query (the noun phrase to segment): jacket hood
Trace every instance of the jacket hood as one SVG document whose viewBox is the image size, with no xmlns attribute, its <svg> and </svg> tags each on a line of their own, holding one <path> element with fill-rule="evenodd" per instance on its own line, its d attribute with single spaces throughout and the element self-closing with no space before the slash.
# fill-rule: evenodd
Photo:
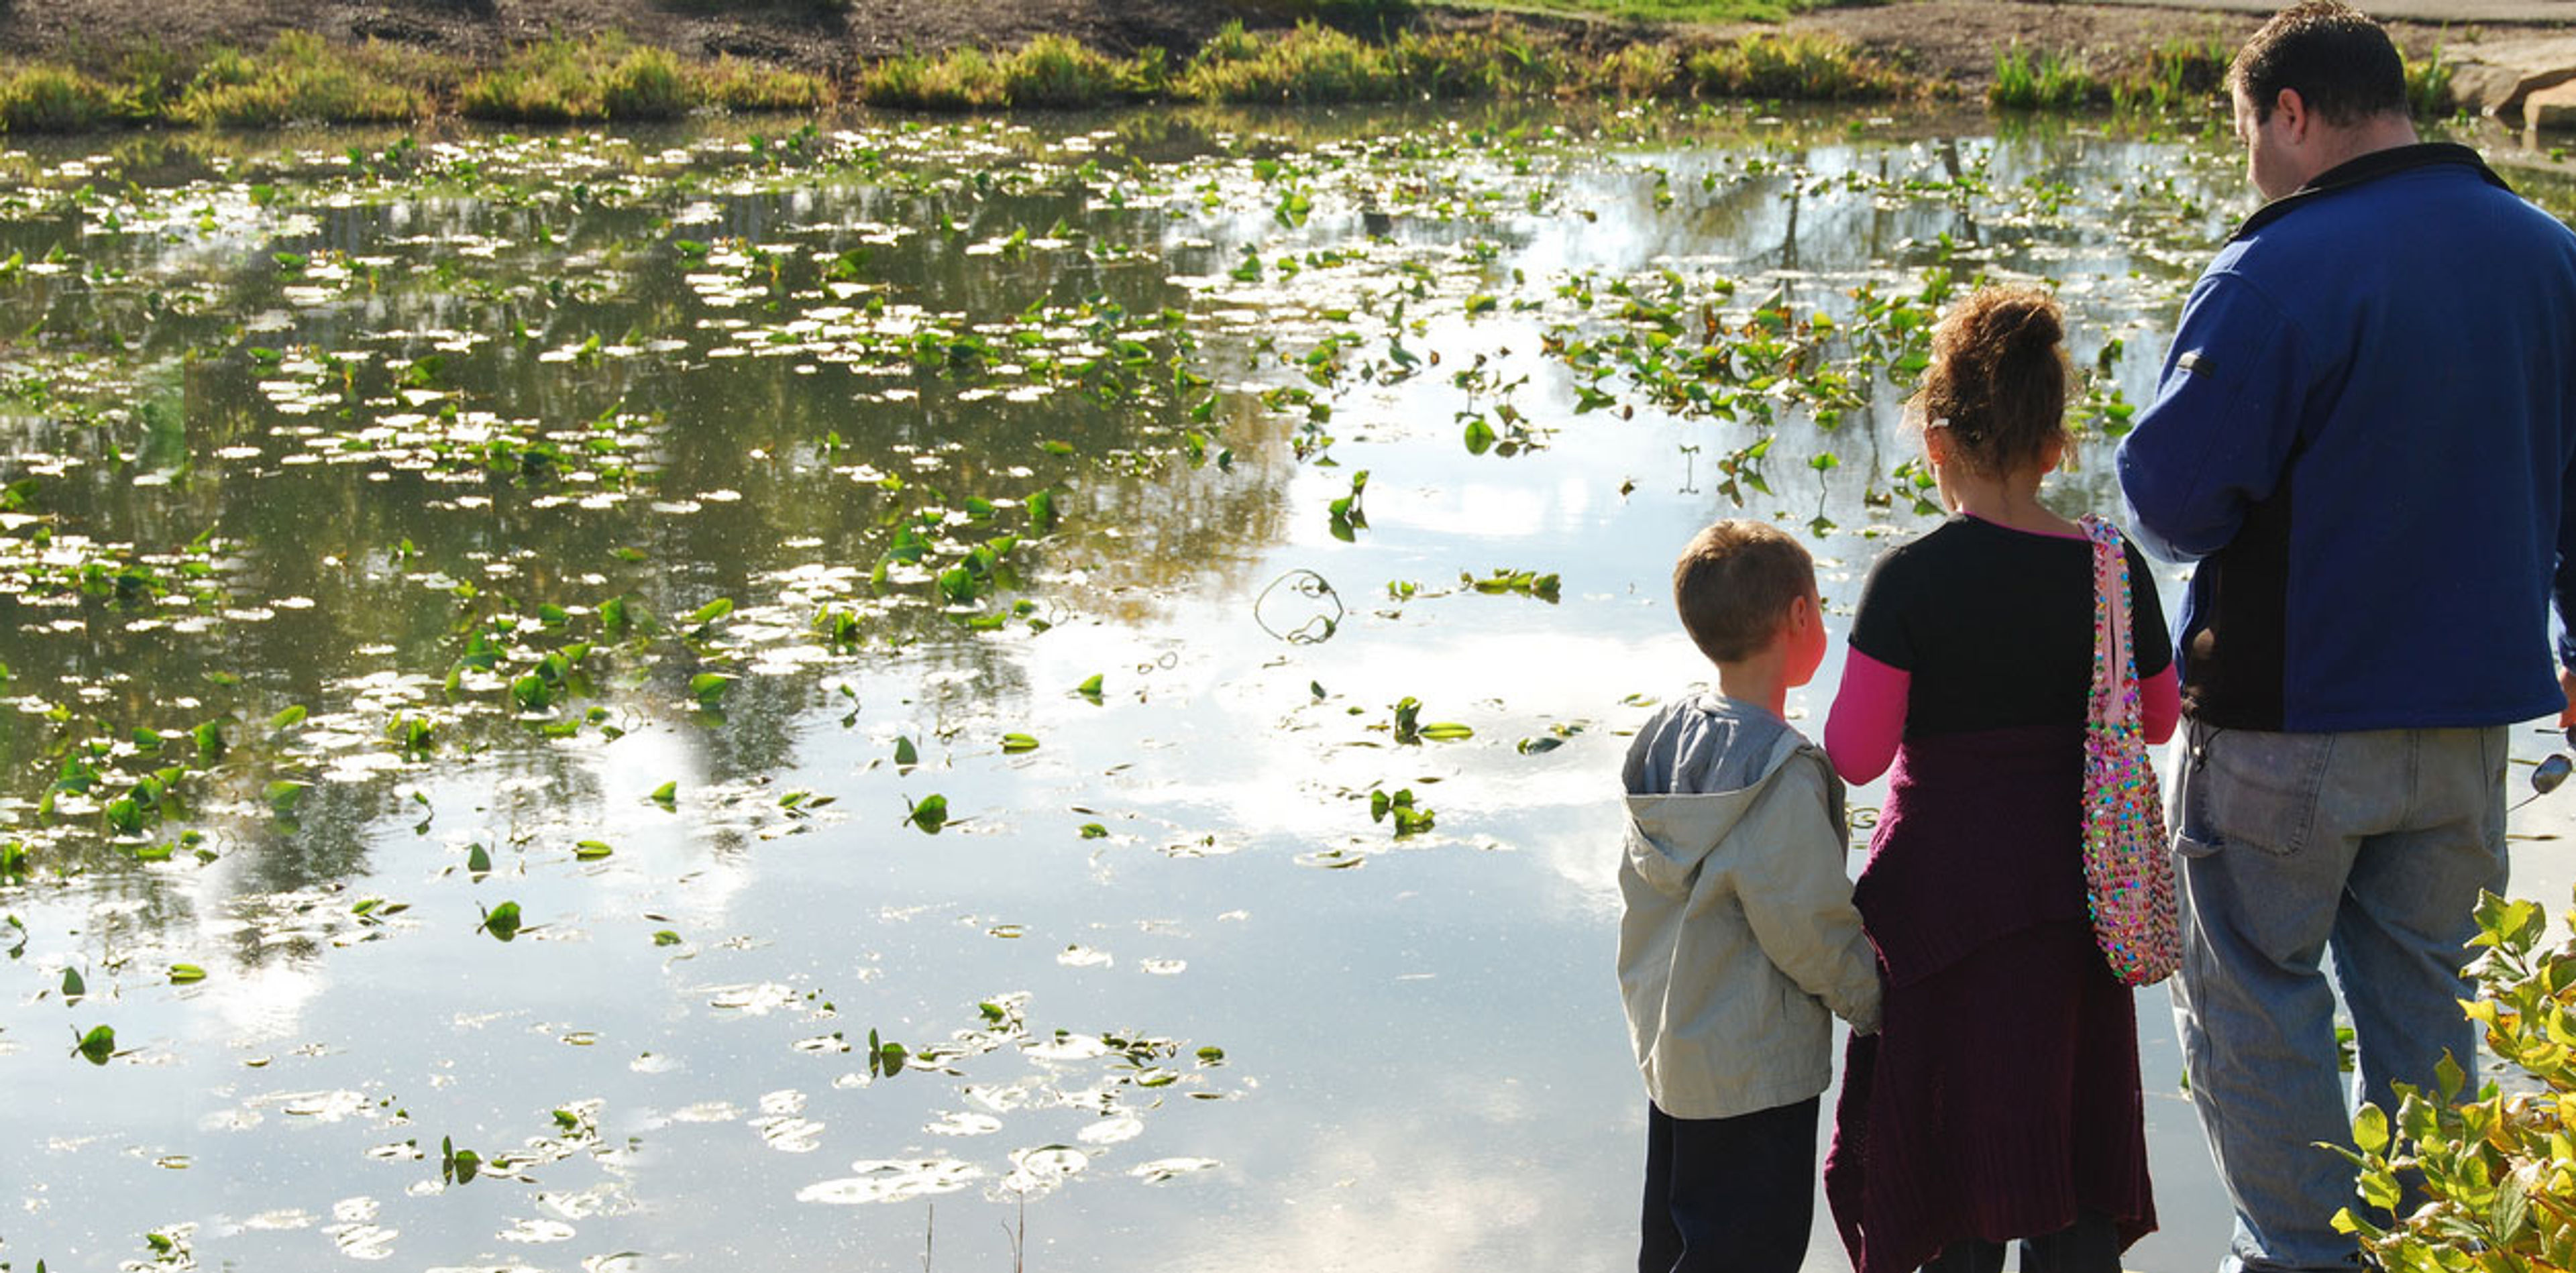
<svg viewBox="0 0 2576 1273">
<path fill-rule="evenodd" d="M 1643 880 L 1658 891 L 1677 896 L 1687 895 L 1699 865 L 1715 853 L 1759 800 L 1791 757 L 1812 746 L 1794 730 L 1784 730 L 1765 757 L 1756 778 L 1742 787 L 1704 794 L 1630 795 L 1625 798 L 1630 822 L 1629 858 Z M 1632 755 L 1628 763 L 1632 783 L 1642 758 Z"/>
</svg>

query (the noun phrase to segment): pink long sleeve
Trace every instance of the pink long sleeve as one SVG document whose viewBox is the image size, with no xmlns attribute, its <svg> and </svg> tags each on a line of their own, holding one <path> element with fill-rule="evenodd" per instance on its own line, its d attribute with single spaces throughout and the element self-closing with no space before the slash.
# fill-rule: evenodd
<svg viewBox="0 0 2576 1273">
<path fill-rule="evenodd" d="M 2178 675 L 2175 664 L 2169 663 L 2164 669 L 2140 683 L 2141 722 L 2147 743 L 2161 744 L 2167 741 L 2175 731 L 2180 713 Z"/>
<path fill-rule="evenodd" d="M 1829 712 L 1824 744 L 1838 774 L 1848 783 L 1861 784 L 1874 780 L 1890 767 L 1902 741 L 1910 688 L 1910 674 L 1853 649 L 1847 652 L 1841 681 Z M 2152 682 L 2142 686 L 2142 690 L 2152 690 Z"/>
</svg>

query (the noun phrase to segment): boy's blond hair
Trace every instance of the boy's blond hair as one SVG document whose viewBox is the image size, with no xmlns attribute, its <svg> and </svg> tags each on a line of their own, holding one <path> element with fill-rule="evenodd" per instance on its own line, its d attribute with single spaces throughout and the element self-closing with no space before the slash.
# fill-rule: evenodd
<svg viewBox="0 0 2576 1273">
<path fill-rule="evenodd" d="M 1673 574 L 1675 605 L 1685 629 L 1706 657 L 1717 663 L 1737 663 L 1760 652 L 1774 640 L 1793 602 L 1814 594 L 1815 580 L 1812 558 L 1794 538 L 1767 523 L 1731 518 L 1713 524 L 1699 532 L 1681 554 Z"/>
</svg>

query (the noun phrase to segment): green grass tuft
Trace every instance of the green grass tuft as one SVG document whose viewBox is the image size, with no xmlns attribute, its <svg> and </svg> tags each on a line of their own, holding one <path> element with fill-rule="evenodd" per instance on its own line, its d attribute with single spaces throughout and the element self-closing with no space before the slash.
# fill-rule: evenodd
<svg viewBox="0 0 2576 1273">
<path fill-rule="evenodd" d="M 828 103 L 829 91 L 821 79 L 804 73 L 766 68 L 729 58 L 693 65 L 661 47 L 633 44 L 613 32 L 583 42 L 556 38 L 518 49 L 498 68 L 470 79 L 459 95 L 459 110 L 468 117 L 509 122 L 556 123 L 670 119 L 706 105 L 747 110 L 812 110 Z"/>
<path fill-rule="evenodd" d="M 87 131 L 111 120 L 116 100 L 107 86 L 69 68 L 53 65 L 37 65 L 20 68 L 0 82 L 0 127 L 11 133 L 51 133 Z"/>
<path fill-rule="evenodd" d="M 859 86 L 859 100 L 871 105 L 926 110 L 959 111 L 1001 108 L 1008 105 L 1007 88 L 1001 68 L 982 50 L 962 47 L 935 59 L 912 55 L 885 59 L 863 76 Z"/>
<path fill-rule="evenodd" d="M 1672 45 L 1659 43 L 1635 43 L 1617 50 L 1603 60 L 1595 76 L 1596 85 L 1606 95 L 1624 99 L 1647 99 L 1668 96 L 1680 91 L 1684 69 L 1683 59 Z"/>
<path fill-rule="evenodd" d="M 671 119 L 687 113 L 697 98 L 677 57 L 666 49 L 647 46 L 631 50 L 602 76 L 599 93 L 602 112 L 606 118 L 638 120 Z"/>
<path fill-rule="evenodd" d="M 2028 54 L 2016 43 L 1997 53 L 1995 81 L 1988 92 L 1989 105 L 2004 110 L 2065 110 L 2089 106 L 2111 98 L 2109 89 L 2076 59 L 2051 51 Z"/>
<path fill-rule="evenodd" d="M 1240 103 L 1341 103 L 1391 100 L 1400 82 L 1385 48 L 1364 42 L 1340 29 L 1307 22 L 1280 38 L 1254 42 L 1248 56 L 1239 56 L 1236 42 L 1216 41 L 1187 67 L 1175 87 L 1179 95 L 1209 102 Z"/>
<path fill-rule="evenodd" d="M 821 76 L 747 62 L 729 55 L 691 69 L 689 79 L 702 104 L 740 111 L 811 112 L 827 106 L 833 97 L 830 86 Z"/>
<path fill-rule="evenodd" d="M 1695 95 L 1810 100 L 1876 99 L 1896 95 L 1905 85 L 1899 76 L 1857 55 L 1847 41 L 1828 35 L 1758 33 L 1692 52 L 1684 61 L 1686 81 Z"/>
<path fill-rule="evenodd" d="M 2440 47 L 2436 46 L 2426 58 L 2420 61 L 2404 58 L 2405 79 L 2410 107 L 2415 115 L 2424 118 L 2439 118 L 2451 114 L 2456 107 L 2456 99 L 2451 86 L 2453 68 L 2444 61 Z"/>
<path fill-rule="evenodd" d="M 597 67 L 603 55 L 623 57 L 623 39 L 608 37 L 585 44 L 558 37 L 515 50 L 500 67 L 471 79 L 460 92 L 459 109 L 467 117 L 510 122 L 565 123 L 606 119 L 606 105 Z"/>
<path fill-rule="evenodd" d="M 1083 107 L 1148 96 L 1164 87 L 1159 83 L 1148 83 L 1148 59 L 1124 64 L 1062 35 L 1041 35 L 999 65 L 1004 100 L 1016 107 Z M 1162 65 L 1159 55 L 1149 60 L 1151 72 L 1159 73 Z"/>
<path fill-rule="evenodd" d="M 419 118 L 430 113 L 432 97 L 417 81 L 421 65 L 417 59 L 373 42 L 355 49 L 337 48 L 311 32 L 282 31 L 265 52 L 255 57 L 232 49 L 218 49 L 166 109 L 169 117 L 180 122 L 234 126 L 269 126 L 301 122 L 330 123 L 387 122 Z"/>
<path fill-rule="evenodd" d="M 2114 108 L 2126 112 L 2144 111 L 2155 112 L 2204 108 L 2213 95 L 2221 94 L 2226 72 L 2235 52 L 2233 43 L 2219 36 L 2196 39 L 2169 39 L 2149 50 L 2143 66 L 2129 75 L 2115 78 L 2109 88 Z"/>
</svg>

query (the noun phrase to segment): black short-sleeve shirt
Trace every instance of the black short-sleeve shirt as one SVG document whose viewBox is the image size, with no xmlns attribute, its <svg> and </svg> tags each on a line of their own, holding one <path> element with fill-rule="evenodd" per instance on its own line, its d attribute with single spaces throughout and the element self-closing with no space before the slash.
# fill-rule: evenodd
<svg viewBox="0 0 2576 1273">
<path fill-rule="evenodd" d="M 1889 551 L 1875 563 L 1862 591 L 1850 640 L 1851 648 L 1911 675 L 1905 732 L 1908 737 L 2047 724 L 2081 724 L 2086 715 L 2093 656 L 2092 544 L 2082 539 L 2016 530 L 1958 514 L 1917 540 Z M 2127 546 L 2138 677 L 2149 679 L 2172 664 L 2171 642 L 2152 575 L 2134 545 Z"/>
</svg>

